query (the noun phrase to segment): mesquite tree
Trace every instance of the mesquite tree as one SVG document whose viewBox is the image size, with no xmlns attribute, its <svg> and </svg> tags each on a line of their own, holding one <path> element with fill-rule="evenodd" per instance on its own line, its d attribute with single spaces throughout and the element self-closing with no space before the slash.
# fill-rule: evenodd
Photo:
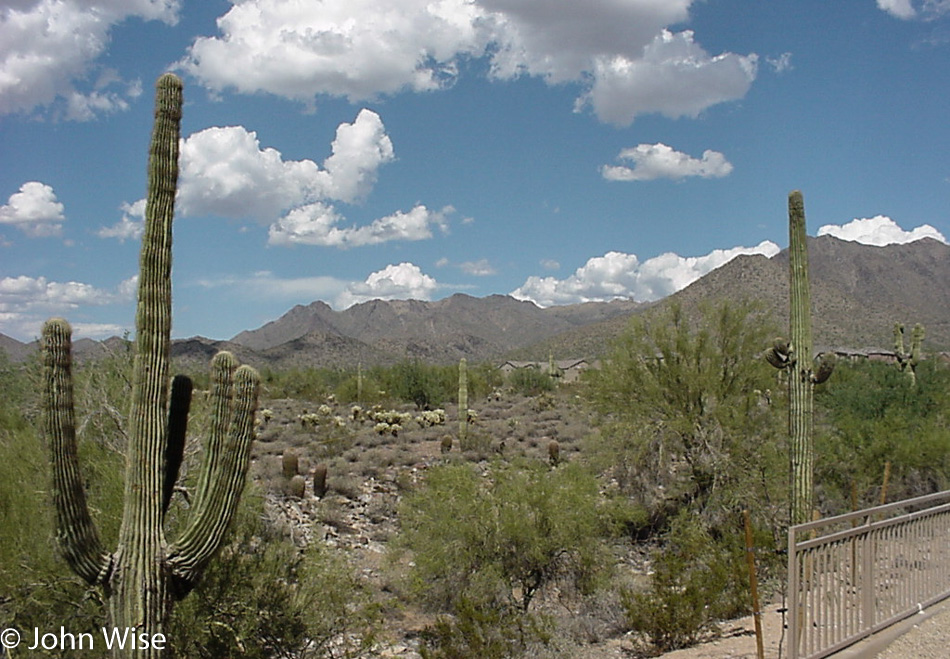
<svg viewBox="0 0 950 659">
<path fill-rule="evenodd" d="M 833 355 L 824 355 L 812 360 L 812 339 L 806 227 L 802 193 L 796 190 L 790 193 L 788 201 L 790 243 L 789 250 L 790 276 L 790 320 L 791 340 L 776 339 L 772 347 L 767 350 L 766 359 L 777 368 L 787 370 L 789 389 L 790 485 L 791 525 L 810 521 L 813 504 L 813 476 L 814 456 L 812 435 L 813 421 L 813 386 L 828 380 L 834 367 Z"/>
<path fill-rule="evenodd" d="M 109 605 L 110 624 L 121 630 L 134 628 L 134 636 L 161 634 L 173 603 L 188 594 L 222 542 L 245 485 L 260 379 L 251 367 L 239 367 L 229 353 L 221 352 L 212 359 L 211 426 L 188 526 L 175 542 L 165 539 L 163 524 L 182 459 L 191 394 L 191 380 L 180 375 L 170 382 L 171 274 L 171 233 L 178 172 L 178 155 L 183 85 L 175 75 L 165 74 L 157 82 L 155 121 L 149 154 L 147 203 L 140 261 L 129 441 L 127 446 L 123 515 L 116 549 L 105 550 L 88 509 L 78 463 L 71 371 L 71 329 L 64 319 L 50 319 L 43 328 L 43 354 L 45 387 L 43 428 L 51 453 L 54 502 L 58 543 L 70 567 L 89 584 L 101 586 Z M 124 650 L 114 649 L 114 656 L 160 657 L 162 648 L 126 643 Z"/>
</svg>

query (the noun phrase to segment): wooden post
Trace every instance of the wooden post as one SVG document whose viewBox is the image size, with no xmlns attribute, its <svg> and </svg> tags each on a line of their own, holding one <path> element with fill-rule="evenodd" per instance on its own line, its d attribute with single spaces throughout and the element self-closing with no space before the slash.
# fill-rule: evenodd
<svg viewBox="0 0 950 659">
<path fill-rule="evenodd" d="M 891 470 L 891 461 L 886 461 L 885 466 L 883 480 L 880 499 L 880 505 L 885 505 Z"/>
<path fill-rule="evenodd" d="M 757 659 L 764 659 L 763 631 L 762 633 L 760 604 L 758 595 L 754 551 L 753 536 L 749 512 L 746 508 L 743 512 L 744 518 L 747 562 L 749 571 L 750 584 L 752 599 L 753 613 L 756 641 Z"/>
</svg>

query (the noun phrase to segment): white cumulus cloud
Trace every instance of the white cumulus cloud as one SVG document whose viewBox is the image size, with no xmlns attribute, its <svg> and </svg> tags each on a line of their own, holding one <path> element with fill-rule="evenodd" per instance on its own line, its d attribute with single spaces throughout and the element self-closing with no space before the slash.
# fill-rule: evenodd
<svg viewBox="0 0 950 659">
<path fill-rule="evenodd" d="M 411 241 L 432 238 L 434 227 L 446 230 L 446 216 L 454 210 L 450 206 L 435 212 L 420 204 L 407 212 L 397 211 L 363 226 L 343 226 L 345 219 L 333 202 L 356 203 L 365 200 L 376 184 L 379 168 L 395 158 L 393 145 L 378 114 L 363 108 L 352 123 L 340 123 L 331 146 L 331 155 L 324 160 L 322 167 L 310 159 L 288 160 L 275 148 L 262 147 L 256 133 L 241 126 L 212 127 L 191 135 L 181 143 L 180 172 L 177 207 L 182 216 L 216 216 L 252 220 L 269 225 L 269 243 L 275 245 L 305 244 L 346 248 L 398 240 Z M 141 220 L 144 215 L 144 199 L 123 206 L 124 216 L 116 225 L 99 229 L 98 236 L 105 238 L 135 238 L 141 235 Z"/>
<path fill-rule="evenodd" d="M 911 0 L 877 0 L 877 7 L 897 18 L 904 20 L 909 20 L 920 18 L 927 20 L 938 18 L 950 12 L 950 0 L 926 0 L 915 2 Z"/>
<path fill-rule="evenodd" d="M 593 258 L 565 279 L 532 276 L 520 287 L 510 294 L 517 299 L 530 300 L 543 307 L 548 306 L 625 298 L 640 301 L 657 300 L 684 288 L 704 275 L 742 254 L 761 254 L 771 258 L 780 251 L 777 245 L 769 241 L 764 241 L 755 247 L 739 247 L 715 251 L 701 257 L 683 257 L 673 253 L 666 253 L 641 262 L 636 255 L 619 252 L 609 252 L 603 256 Z"/>
<path fill-rule="evenodd" d="M 389 265 L 382 270 L 370 274 L 364 282 L 353 282 L 335 299 L 335 307 L 342 309 L 347 308 L 355 304 L 375 299 L 406 299 L 429 300 L 434 292 L 439 286 L 435 279 L 423 273 L 419 267 L 411 263 L 405 262 L 396 265 Z"/>
<path fill-rule="evenodd" d="M 875 246 L 883 246 L 891 244 L 903 244 L 926 238 L 931 238 L 947 244 L 947 239 L 933 226 L 925 224 L 908 231 L 903 229 L 888 216 L 878 215 L 872 218 L 857 218 L 843 225 L 826 225 L 819 227 L 817 236 L 828 235 L 844 240 L 852 241 Z"/>
<path fill-rule="evenodd" d="M 439 88 L 455 75 L 454 59 L 464 53 L 479 54 L 485 45 L 476 23 L 482 13 L 473 3 L 462 0 L 328 0 L 318 3 L 295 0 L 248 0 L 234 4 L 217 22 L 220 36 L 196 38 L 181 66 L 212 90 L 234 89 L 246 93 L 261 91 L 308 102 L 320 94 L 346 97 L 355 102 L 406 89 L 425 91 Z"/>
<path fill-rule="evenodd" d="M 295 209 L 272 225 L 269 231 L 269 244 L 278 245 L 303 244 L 344 248 L 377 244 L 393 241 L 417 241 L 433 237 L 432 226 L 446 230 L 446 216 L 453 209 L 449 208 L 434 212 L 419 204 L 406 213 L 398 211 L 391 215 L 375 220 L 370 225 L 343 227 L 338 226 L 343 218 L 330 206 L 319 202 Z"/>
<path fill-rule="evenodd" d="M 30 237 L 47 237 L 60 236 L 62 232 L 62 224 L 65 220 L 64 205 L 58 201 L 52 186 L 36 181 L 31 181 L 23 184 L 17 193 L 11 194 L 6 205 L 0 206 L 0 224 L 13 225 Z"/>
<path fill-rule="evenodd" d="M 56 282 L 43 277 L 18 276 L 0 278 L 0 325 L 4 332 L 27 338 L 38 336 L 43 322 L 50 316 L 68 316 L 69 312 L 87 306 L 100 306 L 131 302 L 134 298 L 137 276 L 122 282 L 113 290 L 102 289 L 82 282 Z M 100 332 L 76 323 L 74 330 L 77 335 L 94 335 Z"/>
<path fill-rule="evenodd" d="M 629 125 L 638 115 L 659 113 L 671 118 L 695 117 L 711 105 L 743 98 L 757 76 L 757 55 L 743 56 L 731 53 L 711 56 L 696 42 L 692 30 L 676 33 L 664 30 L 643 51 L 642 56 L 633 58 L 624 54 L 597 57 L 593 70 L 594 85 L 578 100 L 577 109 L 590 105 L 600 120 L 619 126 Z"/>
<path fill-rule="evenodd" d="M 58 115 L 67 119 L 88 120 L 101 113 L 127 109 L 128 101 L 142 93 L 138 81 L 125 82 L 113 71 L 96 63 L 109 46 L 111 27 L 130 17 L 176 23 L 180 0 L 37 0 L 8 3 L 0 11 L 0 115 L 33 110 L 38 107 L 56 105 Z"/>
<path fill-rule="evenodd" d="M 720 178 L 732 173 L 733 167 L 721 152 L 705 150 L 701 159 L 694 158 L 684 153 L 677 151 L 662 143 L 656 144 L 642 144 L 621 151 L 617 159 L 631 161 L 634 167 L 622 166 L 604 165 L 601 170 L 603 177 L 608 180 L 617 181 L 643 181 L 664 178 L 677 180 L 687 177 Z"/>
<path fill-rule="evenodd" d="M 243 0 L 218 19 L 219 35 L 198 37 L 178 65 L 215 93 L 230 89 L 243 93 L 265 92 L 312 104 L 323 94 L 358 101 L 407 90 L 418 92 L 448 88 L 458 76 L 462 60 L 485 57 L 490 63 L 490 77 L 508 80 L 522 75 L 539 76 L 551 85 L 574 81 L 585 88 L 577 107 L 589 106 L 602 121 L 628 125 L 638 114 L 660 112 L 672 117 L 694 116 L 711 105 L 743 97 L 756 75 L 756 55 L 708 54 L 694 39 L 693 31 L 671 32 L 665 28 L 688 19 L 693 0 L 607 0 L 526 2 L 513 0 L 326 0 L 317 4 L 297 0 Z"/>
</svg>

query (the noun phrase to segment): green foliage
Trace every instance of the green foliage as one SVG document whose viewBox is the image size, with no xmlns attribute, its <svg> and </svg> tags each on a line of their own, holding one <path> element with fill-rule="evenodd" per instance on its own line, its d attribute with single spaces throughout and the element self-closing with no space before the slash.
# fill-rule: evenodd
<svg viewBox="0 0 950 659">
<path fill-rule="evenodd" d="M 458 381 L 456 369 L 452 366 L 439 366 L 429 365 L 417 360 L 407 360 L 393 366 L 388 372 L 384 381 L 391 396 L 398 399 L 414 403 L 418 409 L 434 409 L 442 406 L 444 401 L 454 399 Z"/>
<path fill-rule="evenodd" d="M 496 656 L 516 656 L 515 649 L 544 641 L 542 620 L 530 608 L 535 597 L 551 584 L 585 593 L 591 592 L 610 576 L 601 539 L 608 530 L 600 514 L 598 483 L 593 476 L 574 463 L 552 470 L 540 461 L 512 464 L 494 463 L 487 474 L 467 463 L 444 465 L 429 470 L 424 486 L 407 495 L 400 509 L 401 531 L 396 546 L 412 551 L 411 590 L 426 607 L 449 614 L 428 631 L 428 657 Z"/>
<path fill-rule="evenodd" d="M 746 613 L 748 599 L 747 580 L 742 572 L 745 565 L 741 547 L 728 547 L 725 543 L 715 541 L 695 516 L 683 511 L 674 519 L 661 547 L 653 553 L 653 571 L 648 588 L 643 591 L 623 593 L 623 602 L 630 625 L 635 630 L 648 636 L 652 645 L 660 652 L 667 652 L 694 644 L 703 634 L 715 629 L 717 621 Z"/>
<path fill-rule="evenodd" d="M 58 629 L 62 625 L 74 633 L 98 633 L 107 612 L 98 592 L 76 576 L 70 575 L 56 549 L 54 523 L 48 506 L 50 495 L 49 458 L 32 423 L 22 412 L 28 402 L 36 399 L 33 365 L 14 365 L 0 361 L 0 430 L 0 453 L 12 459 L 0 460 L 0 518 L 4 521 L 5 531 L 0 534 L 0 621 L 19 630 Z M 113 523 L 99 524 L 106 541 L 113 542 L 118 532 L 117 520 L 122 506 L 122 457 L 100 440 L 90 422 L 79 442 L 79 458 L 89 479 L 87 491 L 89 506 L 95 518 Z M 99 372 L 99 365 L 88 365 L 77 373 L 81 388 L 92 379 L 107 380 L 109 375 Z"/>
<path fill-rule="evenodd" d="M 601 369 L 590 369 L 585 375 L 585 395 L 600 416 L 600 434 L 588 443 L 593 463 L 610 474 L 635 503 L 661 522 L 682 506 L 688 506 L 711 519 L 726 505 L 736 505 L 738 499 L 774 499 L 776 494 L 759 489 L 785 477 L 784 466 L 773 472 L 773 457 L 777 454 L 778 412 L 774 409 L 783 399 L 768 392 L 774 381 L 768 366 L 757 357 L 771 330 L 755 305 L 726 303 L 717 307 L 705 306 L 698 321 L 692 324 L 679 307 L 674 305 L 650 318 L 637 317 L 607 356 Z"/>
<path fill-rule="evenodd" d="M 260 659 L 292 656 L 304 658 L 350 656 L 372 644 L 376 610 L 369 602 L 367 593 L 344 558 L 330 549 L 315 545 L 302 552 L 288 540 L 274 533 L 262 520 L 262 502 L 254 497 L 246 497 L 250 500 L 243 505 L 231 541 L 209 567 L 195 591 L 176 608 L 169 627 L 169 646 L 175 649 L 177 656 L 212 659 L 237 656 Z M 351 634 L 352 647 L 333 649 L 330 641 Z"/>
<path fill-rule="evenodd" d="M 869 362 L 839 365 L 834 380 L 816 394 L 816 403 L 825 420 L 816 448 L 816 476 L 823 507 L 829 513 L 842 512 L 850 508 L 850 491 L 853 483 L 862 504 L 877 503 L 885 464 L 890 461 L 892 468 L 888 499 L 893 500 L 941 490 L 950 486 L 947 476 L 950 470 L 950 369 L 936 360 L 925 360 L 918 365 L 914 381 L 889 364 Z"/>
<path fill-rule="evenodd" d="M 345 379 L 345 375 L 332 369 L 300 368 L 296 368 L 280 371 L 266 370 L 261 373 L 262 386 L 270 398 L 291 398 L 301 400 L 317 401 L 325 399 L 327 395 Z"/>
<path fill-rule="evenodd" d="M 511 372 L 508 378 L 508 384 L 517 392 L 527 396 L 535 396 L 545 392 L 553 391 L 555 387 L 555 381 L 548 372 L 540 369 L 527 367 L 517 369 Z"/>
<path fill-rule="evenodd" d="M 424 487 L 407 495 L 400 509 L 401 530 L 398 546 L 412 551 L 414 566 L 411 577 L 416 595 L 432 609 L 456 613 L 464 598 L 480 607 L 528 612 L 533 598 L 545 587 L 557 581 L 588 592 L 606 575 L 600 539 L 606 531 L 598 516 L 599 500 L 597 479 L 573 463 L 553 471 L 540 461 L 509 465 L 496 463 L 484 477 L 477 468 L 466 463 L 439 466 L 429 471 Z"/>
<path fill-rule="evenodd" d="M 482 659 L 502 659 L 525 656 L 529 646 L 546 646 L 550 641 L 550 633 L 543 621 L 534 616 L 514 615 L 501 609 L 479 606 L 471 600 L 462 597 L 459 602 L 454 616 L 439 616 L 435 623 L 421 633 L 420 653 L 423 659 L 468 659 L 475 657 Z"/>
</svg>

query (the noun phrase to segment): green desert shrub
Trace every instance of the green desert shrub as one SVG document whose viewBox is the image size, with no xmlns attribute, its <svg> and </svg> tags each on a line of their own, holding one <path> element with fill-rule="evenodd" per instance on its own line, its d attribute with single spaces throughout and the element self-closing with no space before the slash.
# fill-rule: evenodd
<svg viewBox="0 0 950 659">
<path fill-rule="evenodd" d="M 748 599 L 747 578 L 741 573 L 746 564 L 740 547 L 731 547 L 714 539 L 695 516 L 684 511 L 673 520 L 661 546 L 653 554 L 653 570 L 646 590 L 624 592 L 622 599 L 631 628 L 645 635 L 658 652 L 667 652 L 694 644 L 705 634 L 714 630 L 718 621 L 746 613 Z"/>
<path fill-rule="evenodd" d="M 549 392 L 554 390 L 555 386 L 555 381 L 544 369 L 527 367 L 514 370 L 508 377 L 508 384 L 517 392 L 527 396 L 536 396 L 544 392 Z"/>
<path fill-rule="evenodd" d="M 602 541 L 606 528 L 599 515 L 600 504 L 597 479 L 577 465 L 566 465 L 554 471 L 540 461 L 511 464 L 494 463 L 487 473 L 468 463 L 442 465 L 429 471 L 424 484 L 406 495 L 400 509 L 401 532 L 396 546 L 411 553 L 410 591 L 430 610 L 448 615 L 429 630 L 431 656 L 445 657 L 456 656 L 510 656 L 510 643 L 527 644 L 544 641 L 538 633 L 544 626 L 532 607 L 535 597 L 553 584 L 582 593 L 593 592 L 609 575 Z M 465 648 L 477 654 L 465 654 L 450 648 Z"/>
<path fill-rule="evenodd" d="M 242 505 L 229 545 L 224 547 L 195 590 L 176 607 L 169 628 L 169 646 L 174 648 L 177 656 L 214 659 L 221 657 L 273 658 L 290 656 L 304 658 L 347 656 L 334 649 L 330 642 L 349 639 L 351 653 L 372 644 L 376 614 L 366 590 L 345 558 L 333 550 L 316 544 L 303 551 L 267 525 L 262 516 L 262 501 L 252 493 Z"/>
</svg>

